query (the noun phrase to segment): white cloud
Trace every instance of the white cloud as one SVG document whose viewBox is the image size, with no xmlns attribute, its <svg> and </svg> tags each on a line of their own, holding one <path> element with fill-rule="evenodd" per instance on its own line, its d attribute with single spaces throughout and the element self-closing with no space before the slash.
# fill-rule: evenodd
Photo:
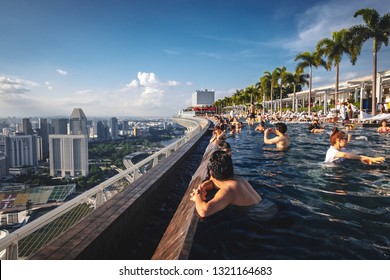
<svg viewBox="0 0 390 280">
<path fill-rule="evenodd" d="M 155 74 L 154 73 L 138 72 L 138 77 L 140 85 L 145 86 L 151 85 L 155 85 L 155 84 L 159 83 L 159 82 Z"/>
<path fill-rule="evenodd" d="M 52 90 L 53 90 L 53 87 L 51 83 L 47 81 L 44 83 L 47 88 L 47 89 Z"/>
<path fill-rule="evenodd" d="M 137 80 L 133 80 L 128 84 L 126 84 L 126 87 L 129 88 L 138 88 L 139 86 L 139 82 Z"/>
<path fill-rule="evenodd" d="M 72 112 L 73 108 L 80 107 L 89 116 L 170 116 L 181 109 L 185 107 L 186 99 L 191 98 L 192 92 L 188 88 L 188 84 L 177 81 L 173 79 L 169 80 L 161 81 L 155 73 L 139 72 L 136 78 L 122 88 L 118 89 L 97 90 L 83 89 L 74 89 L 64 88 L 57 84 L 54 89 L 52 82 L 48 81 L 43 82 L 42 87 L 52 89 L 49 93 L 41 88 L 38 88 L 39 84 L 34 82 L 5 76 L 0 76 L 0 106 L 1 110 L 0 115 L 4 116 L 16 114 L 18 116 L 39 116 L 68 115 Z"/>
<path fill-rule="evenodd" d="M 62 69 L 58 69 L 55 71 L 61 75 L 65 76 L 68 75 L 68 72 Z"/>
<path fill-rule="evenodd" d="M 341 0 L 333 0 L 328 2 L 323 2 L 304 11 L 303 13 L 296 15 L 297 32 L 292 38 L 288 38 L 284 44 L 285 47 L 295 53 L 305 51 L 313 51 L 318 41 L 324 38 L 332 38 L 332 32 L 341 30 L 343 28 L 347 28 L 363 22 L 361 18 L 354 18 L 354 14 L 359 8 L 372 6 L 372 0 L 351 1 Z"/>
<path fill-rule="evenodd" d="M 35 82 L 21 79 L 17 78 L 13 78 L 5 76 L 0 76 L 0 94 L 6 95 L 9 94 L 23 94 L 29 92 L 34 87 L 40 86 L 39 85 L 39 84 Z"/>
<path fill-rule="evenodd" d="M 172 80 L 173 81 L 169 81 L 167 82 L 168 86 L 176 86 L 180 85 L 180 82 L 179 82 Z"/>
<path fill-rule="evenodd" d="M 188 81 L 185 83 L 187 86 L 192 86 L 194 84 L 192 82 Z"/>
</svg>

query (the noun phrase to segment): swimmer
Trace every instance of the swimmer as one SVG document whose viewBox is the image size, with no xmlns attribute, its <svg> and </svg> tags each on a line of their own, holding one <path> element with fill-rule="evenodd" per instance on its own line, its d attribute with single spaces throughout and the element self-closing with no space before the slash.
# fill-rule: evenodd
<svg viewBox="0 0 390 280">
<path fill-rule="evenodd" d="M 211 139 L 210 138 L 210 143 L 214 142 L 215 141 L 217 143 L 222 140 L 226 139 L 226 131 L 221 129 L 223 128 L 219 125 L 214 126 L 213 135 Z"/>
<path fill-rule="evenodd" d="M 354 124 L 350 123 L 346 124 L 345 125 L 346 132 L 347 131 L 354 129 Z"/>
<path fill-rule="evenodd" d="M 309 131 L 312 133 L 319 133 L 324 132 L 324 127 L 319 125 L 318 121 L 316 119 L 313 123 L 308 126 Z"/>
<path fill-rule="evenodd" d="M 276 123 L 275 126 L 275 130 L 271 128 L 266 129 L 264 133 L 264 143 L 267 144 L 276 144 L 276 149 L 279 151 L 283 151 L 287 149 L 290 145 L 291 143 L 290 137 L 286 134 L 287 128 L 286 124 L 282 123 Z M 268 138 L 268 133 L 272 132 L 276 134 L 277 136 L 271 139 Z"/>
<path fill-rule="evenodd" d="M 265 130 L 265 122 L 263 121 L 261 121 L 259 125 L 255 128 L 255 132 L 256 131 L 264 132 Z"/>
<path fill-rule="evenodd" d="M 200 186 L 192 191 L 190 200 L 194 201 L 197 212 L 201 217 L 209 216 L 218 212 L 230 205 L 241 206 L 251 206 L 260 202 L 262 198 L 244 178 L 235 176 L 231 157 L 226 152 L 220 151 L 215 151 L 210 157 L 210 161 L 208 166 L 210 177 L 210 179 L 199 185 Z M 206 201 L 206 196 L 207 192 L 215 188 L 218 190 L 212 200 Z"/>
<path fill-rule="evenodd" d="M 231 147 L 229 143 L 225 141 L 220 141 L 220 143 L 218 143 L 219 148 L 220 150 L 225 152 L 230 156 L 232 156 L 232 151 Z"/>
<path fill-rule="evenodd" d="M 381 125 L 382 126 L 377 129 L 378 134 L 379 133 L 385 133 L 390 132 L 390 127 L 387 126 L 387 124 L 386 120 L 382 120 Z"/>
<path fill-rule="evenodd" d="M 351 159 L 359 160 L 365 164 L 371 165 L 373 163 L 381 163 L 385 161 L 385 157 L 370 157 L 351 153 L 346 150 L 346 145 L 348 141 L 348 137 L 344 132 L 339 130 L 335 127 L 332 134 L 330 138 L 331 147 L 327 150 L 325 162 L 333 162 L 337 163 L 342 161 L 344 158 Z"/>
</svg>

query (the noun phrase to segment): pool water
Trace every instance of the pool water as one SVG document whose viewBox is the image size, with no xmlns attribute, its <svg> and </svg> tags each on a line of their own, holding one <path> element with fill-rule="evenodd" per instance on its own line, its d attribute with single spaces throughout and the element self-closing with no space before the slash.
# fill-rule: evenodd
<svg viewBox="0 0 390 280">
<path fill-rule="evenodd" d="M 325 154 L 330 145 L 329 138 L 333 126 L 328 124 L 324 133 L 314 134 L 309 132 L 306 124 L 287 124 L 292 143 L 288 151 L 282 152 L 263 149 L 273 146 L 264 144 L 263 133 L 254 131 L 254 127 L 244 126 L 242 132 L 227 139 L 233 149 L 233 162 L 236 175 L 245 177 L 264 199 L 259 205 L 246 209 L 230 207 L 212 216 L 199 221 L 194 241 L 189 259 L 390 259 L 390 173 L 389 168 L 390 134 L 378 134 L 375 128 L 366 128 L 358 127 L 350 131 L 352 138 L 347 147 L 351 152 L 371 156 L 384 156 L 387 161 L 381 164 L 365 165 L 359 161 L 347 160 L 340 164 L 324 164 Z"/>
</svg>

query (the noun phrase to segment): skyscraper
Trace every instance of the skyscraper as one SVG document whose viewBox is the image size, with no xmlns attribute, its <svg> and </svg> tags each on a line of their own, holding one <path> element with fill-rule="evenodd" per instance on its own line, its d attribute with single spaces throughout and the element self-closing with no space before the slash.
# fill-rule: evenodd
<svg viewBox="0 0 390 280">
<path fill-rule="evenodd" d="M 7 156 L 2 152 L 0 150 L 0 178 L 6 177 L 8 174 L 8 173 Z"/>
<path fill-rule="evenodd" d="M 10 148 L 8 156 L 9 160 L 10 167 L 18 168 L 25 166 L 33 166 L 38 167 L 37 146 L 37 140 L 35 135 L 16 135 L 14 136 L 10 136 Z"/>
<path fill-rule="evenodd" d="M 88 159 L 88 135 L 49 135 L 50 173 L 51 176 L 62 177 L 70 176 L 72 177 L 83 176 L 87 176 L 89 172 Z"/>
<path fill-rule="evenodd" d="M 81 108 L 75 108 L 73 111 L 69 120 L 69 135 L 65 134 L 55 134 L 49 135 L 49 148 L 50 176 L 59 176 L 64 177 L 69 176 L 73 177 L 82 176 L 87 176 L 89 172 L 88 157 L 88 134 L 87 119 Z"/>
<path fill-rule="evenodd" d="M 43 118 L 40 118 L 39 121 L 39 126 L 38 135 L 41 137 L 42 141 L 42 159 L 44 160 L 48 158 L 49 149 L 48 138 L 49 133 L 48 132 L 48 128 L 47 119 Z"/>
<path fill-rule="evenodd" d="M 119 131 L 118 130 L 118 119 L 115 117 L 114 117 L 110 119 L 110 126 L 111 138 L 114 140 L 118 138 Z"/>
<path fill-rule="evenodd" d="M 72 113 L 70 117 L 69 124 L 69 134 L 72 135 L 88 135 L 87 120 L 86 116 L 81 108 L 75 108 Z"/>
<path fill-rule="evenodd" d="M 33 133 L 33 131 L 31 123 L 29 118 L 23 118 L 22 121 L 22 130 L 23 128 L 22 132 L 27 135 L 32 135 Z"/>
<path fill-rule="evenodd" d="M 98 121 L 97 124 L 97 140 L 99 141 L 103 141 L 108 140 L 110 135 L 109 134 L 109 127 L 102 122 L 103 121 Z"/>
<path fill-rule="evenodd" d="M 52 119 L 51 122 L 51 133 L 49 134 L 67 134 L 67 127 L 68 119 L 62 118 L 58 119 Z"/>
</svg>

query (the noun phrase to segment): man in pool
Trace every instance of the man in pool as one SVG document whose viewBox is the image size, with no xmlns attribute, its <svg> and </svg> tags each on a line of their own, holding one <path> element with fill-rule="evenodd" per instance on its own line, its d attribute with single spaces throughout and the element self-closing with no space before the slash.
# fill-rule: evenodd
<svg viewBox="0 0 390 280">
<path fill-rule="evenodd" d="M 287 149 L 290 146 L 291 142 L 290 137 L 286 134 L 287 128 L 286 124 L 282 123 L 276 123 L 275 126 L 275 130 L 271 128 L 266 129 L 264 133 L 264 143 L 267 144 L 276 144 L 276 149 L 279 151 L 283 151 Z M 268 133 L 272 132 L 276 134 L 277 136 L 273 138 L 272 139 L 268 138 Z"/>
<path fill-rule="evenodd" d="M 195 206 L 198 214 L 202 217 L 209 216 L 218 212 L 230 205 L 241 206 L 250 206 L 259 203 L 262 199 L 261 197 L 245 179 L 234 175 L 233 163 L 231 158 L 225 151 L 215 151 L 210 157 L 208 166 L 210 177 L 210 179 L 199 185 L 191 194 L 191 200 L 195 202 Z M 208 201 L 206 199 L 206 193 L 214 188 L 218 190 L 212 199 Z"/>
</svg>

